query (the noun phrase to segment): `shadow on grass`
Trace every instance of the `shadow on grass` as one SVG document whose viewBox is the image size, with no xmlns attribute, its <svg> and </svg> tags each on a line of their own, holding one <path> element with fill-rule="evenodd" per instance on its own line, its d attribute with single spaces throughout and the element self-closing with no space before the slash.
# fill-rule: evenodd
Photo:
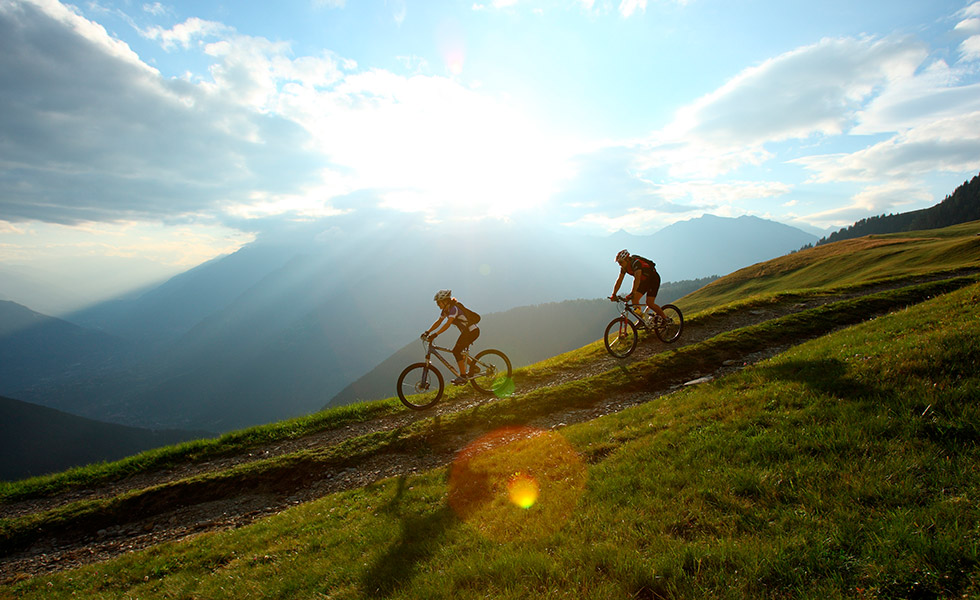
<svg viewBox="0 0 980 600">
<path fill-rule="evenodd" d="M 400 588 L 411 585 L 414 578 L 418 573 L 419 567 L 437 551 L 447 531 L 458 526 L 460 521 L 446 502 L 434 512 L 403 514 L 401 505 L 406 487 L 406 476 L 401 476 L 398 480 L 395 494 L 387 504 L 380 509 L 381 512 L 401 519 L 401 527 L 398 539 L 393 540 L 387 551 L 382 555 L 365 571 L 361 583 L 361 588 L 367 596 L 375 598 L 386 598 Z"/>
<path fill-rule="evenodd" d="M 847 363 L 838 359 L 820 359 L 793 361 L 761 367 L 760 371 L 768 378 L 803 384 L 815 392 L 843 399 L 868 399 L 890 395 L 891 391 L 885 388 L 872 386 L 849 377 Z"/>
</svg>

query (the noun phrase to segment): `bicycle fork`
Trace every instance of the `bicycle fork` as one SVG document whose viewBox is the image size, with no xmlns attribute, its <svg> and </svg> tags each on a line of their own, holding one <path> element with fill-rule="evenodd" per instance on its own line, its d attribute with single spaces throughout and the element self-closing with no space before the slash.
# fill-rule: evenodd
<svg viewBox="0 0 980 600">
<path fill-rule="evenodd" d="M 425 365 L 422 372 L 422 376 L 419 385 L 421 390 L 428 390 L 429 386 L 428 379 L 430 372 L 433 368 L 430 356 L 426 356 Z"/>
</svg>

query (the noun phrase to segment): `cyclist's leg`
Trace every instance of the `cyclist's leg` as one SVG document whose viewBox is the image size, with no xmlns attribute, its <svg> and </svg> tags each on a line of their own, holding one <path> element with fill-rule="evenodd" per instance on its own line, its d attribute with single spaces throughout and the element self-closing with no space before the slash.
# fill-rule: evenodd
<svg viewBox="0 0 980 600">
<path fill-rule="evenodd" d="M 453 354 L 456 359 L 459 370 L 459 378 L 464 379 L 467 377 L 467 371 L 465 363 L 466 359 L 463 354 L 475 340 L 479 335 L 479 328 L 474 329 L 461 332 L 459 337 L 452 351 Z"/>
<path fill-rule="evenodd" d="M 470 332 L 473 336 L 469 340 L 464 350 L 468 352 L 470 347 L 476 340 L 480 334 L 480 329 L 477 327 Z M 473 377 L 477 369 L 477 365 L 475 360 L 471 357 L 469 357 L 468 374 L 469 377 Z M 463 372 L 461 369 L 461 373 Z"/>
<path fill-rule="evenodd" d="M 641 285 L 643 291 L 646 295 L 646 303 L 650 310 L 665 320 L 667 316 L 658 304 L 654 303 L 660 287 L 661 279 L 659 274 L 655 269 L 645 277 Z"/>
</svg>

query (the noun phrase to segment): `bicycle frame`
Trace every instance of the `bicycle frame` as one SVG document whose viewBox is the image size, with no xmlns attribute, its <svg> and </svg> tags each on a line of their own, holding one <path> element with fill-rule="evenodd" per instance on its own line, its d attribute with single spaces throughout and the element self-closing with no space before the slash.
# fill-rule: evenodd
<svg viewBox="0 0 980 600">
<path fill-rule="evenodd" d="M 629 316 L 633 316 L 633 324 L 640 329 L 648 329 L 646 322 L 642 317 L 638 306 L 646 306 L 644 305 L 636 305 L 629 300 L 622 297 L 617 299 L 621 306 L 620 311 L 621 315 L 625 318 Z"/>
<path fill-rule="evenodd" d="M 452 373 L 459 378 L 460 375 L 455 366 L 444 358 L 439 352 L 440 350 L 448 353 L 452 353 L 452 349 L 437 346 L 432 342 L 427 342 L 427 349 L 425 359 L 427 366 L 432 367 L 432 362 L 431 358 L 433 355 Z M 467 349 L 462 352 L 465 361 L 470 359 Z"/>
</svg>

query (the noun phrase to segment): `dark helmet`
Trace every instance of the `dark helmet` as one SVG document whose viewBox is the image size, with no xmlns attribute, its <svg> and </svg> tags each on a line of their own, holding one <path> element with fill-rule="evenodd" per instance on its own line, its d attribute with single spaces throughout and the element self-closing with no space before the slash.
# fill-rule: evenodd
<svg viewBox="0 0 980 600">
<path fill-rule="evenodd" d="M 619 251 L 616 256 L 616 262 L 618 263 L 623 260 L 629 257 L 630 256 L 629 252 L 625 249 Z"/>
</svg>

